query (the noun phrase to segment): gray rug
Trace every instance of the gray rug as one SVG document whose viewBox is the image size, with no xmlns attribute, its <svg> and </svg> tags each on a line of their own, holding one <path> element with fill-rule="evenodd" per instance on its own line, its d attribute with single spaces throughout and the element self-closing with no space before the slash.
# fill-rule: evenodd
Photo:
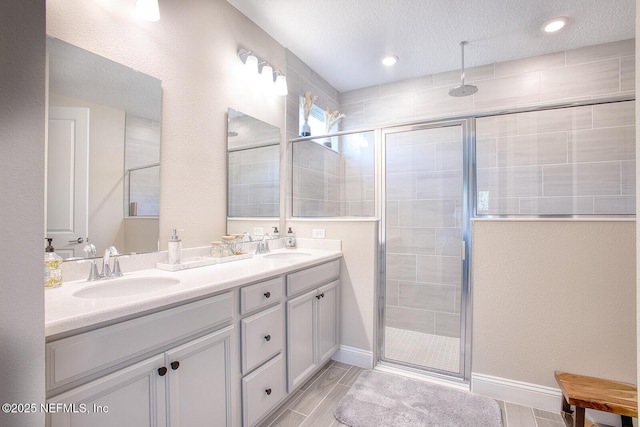
<svg viewBox="0 0 640 427">
<path fill-rule="evenodd" d="M 340 402 L 334 414 L 339 421 L 351 427 L 390 427 L 413 426 L 454 427 L 502 427 L 501 410 L 497 402 L 486 397 L 418 380 L 372 370 L 368 370 L 363 372 Z"/>
</svg>

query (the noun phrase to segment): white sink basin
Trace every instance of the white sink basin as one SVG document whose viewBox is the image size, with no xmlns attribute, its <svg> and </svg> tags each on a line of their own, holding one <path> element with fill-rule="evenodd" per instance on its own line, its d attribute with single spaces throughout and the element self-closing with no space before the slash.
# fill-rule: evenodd
<svg viewBox="0 0 640 427">
<path fill-rule="evenodd" d="M 181 283 L 179 279 L 168 277 L 135 277 L 133 278 L 123 278 L 110 280 L 92 285 L 86 287 L 73 293 L 73 296 L 80 298 L 111 298 L 136 295 L 163 290 Z"/>
<path fill-rule="evenodd" d="M 276 253 L 272 253 L 266 254 L 262 257 L 269 259 L 276 260 L 289 260 L 311 256 L 311 254 L 302 252 L 280 252 Z"/>
</svg>

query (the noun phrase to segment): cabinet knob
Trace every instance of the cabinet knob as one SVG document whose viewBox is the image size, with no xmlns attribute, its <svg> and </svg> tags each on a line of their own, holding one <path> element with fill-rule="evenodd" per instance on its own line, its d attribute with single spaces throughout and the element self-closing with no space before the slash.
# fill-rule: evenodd
<svg viewBox="0 0 640 427">
<path fill-rule="evenodd" d="M 158 369 L 158 373 L 161 377 L 162 376 L 166 375 L 167 371 L 167 368 L 166 367 L 162 367 Z"/>
<path fill-rule="evenodd" d="M 176 370 L 178 369 L 180 364 L 179 361 L 173 361 L 173 363 L 172 361 L 170 365 L 172 369 L 172 370 Z"/>
<path fill-rule="evenodd" d="M 272 393 L 272 389 L 271 388 L 267 388 L 265 391 L 266 394 L 269 395 Z"/>
<path fill-rule="evenodd" d="M 270 292 L 265 292 L 267 293 L 264 293 L 265 298 L 268 298 L 266 299 L 270 298 L 271 294 Z"/>
<path fill-rule="evenodd" d="M 323 297 L 325 296 L 323 292 L 321 295 L 320 293 L 320 297 L 323 298 L 325 298 Z"/>
<path fill-rule="evenodd" d="M 322 297 L 319 295 L 314 296 L 317 298 L 315 299 L 319 299 L 318 300 Z"/>
<path fill-rule="evenodd" d="M 271 340 L 271 336 L 270 335 L 266 335 L 264 338 L 267 342 Z"/>
</svg>

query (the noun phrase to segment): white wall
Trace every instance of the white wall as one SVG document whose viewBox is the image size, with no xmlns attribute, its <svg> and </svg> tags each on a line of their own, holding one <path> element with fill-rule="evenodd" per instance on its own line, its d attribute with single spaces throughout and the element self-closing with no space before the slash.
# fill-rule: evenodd
<svg viewBox="0 0 640 427">
<path fill-rule="evenodd" d="M 0 198 L 2 205 L 0 216 L 3 243 L 0 247 L 0 354 L 0 403 L 40 403 L 44 401 L 44 323 L 43 300 L 44 199 L 45 83 L 45 1 L 26 1 L 1 2 L 0 11 L 0 48 L 4 63 L 0 68 L 0 132 L 2 139 L 0 146 Z M 44 414 L 0 414 L 0 426 L 32 426 L 44 424 Z"/>
<path fill-rule="evenodd" d="M 285 49 L 224 0 L 191 0 L 160 2 L 161 20 L 152 24 L 139 20 L 134 14 L 135 2 L 124 0 L 104 2 L 90 2 L 82 0 L 58 0 L 47 3 L 47 33 L 75 45 L 160 79 L 163 87 L 162 112 L 160 230 L 161 248 L 165 249 L 171 227 L 184 228 L 182 235 L 184 247 L 205 246 L 226 231 L 226 146 L 227 108 L 231 107 L 284 129 L 284 98 L 264 94 L 248 83 L 240 68 L 237 52 L 240 47 L 254 50 L 259 57 L 266 59 L 277 69 L 285 70 Z"/>
</svg>

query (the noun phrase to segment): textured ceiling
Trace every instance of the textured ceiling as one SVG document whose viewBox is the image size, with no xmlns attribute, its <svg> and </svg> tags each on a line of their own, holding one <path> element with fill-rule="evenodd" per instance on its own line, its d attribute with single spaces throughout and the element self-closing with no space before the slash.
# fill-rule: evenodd
<svg viewBox="0 0 640 427">
<path fill-rule="evenodd" d="M 341 92 L 460 68 L 460 41 L 468 39 L 469 45 L 465 49 L 465 66 L 470 67 L 635 37 L 635 0 L 267 0 L 226 0 L 316 71 Z M 556 16 L 569 17 L 568 27 L 555 34 L 545 34 L 540 30 L 545 21 Z M 392 68 L 381 66 L 380 59 L 387 54 L 397 55 L 401 60 Z"/>
</svg>

